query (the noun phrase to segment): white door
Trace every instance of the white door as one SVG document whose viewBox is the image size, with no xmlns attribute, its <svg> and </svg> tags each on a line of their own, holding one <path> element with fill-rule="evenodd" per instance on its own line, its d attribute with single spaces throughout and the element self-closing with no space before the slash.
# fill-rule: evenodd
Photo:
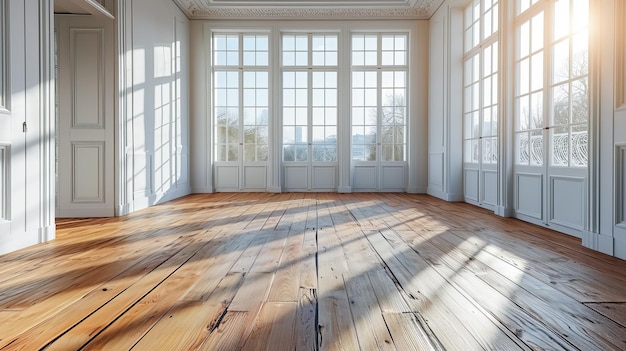
<svg viewBox="0 0 626 351">
<path fill-rule="evenodd" d="M 58 144 L 57 169 L 58 190 L 57 195 L 57 217 L 105 217 L 114 215 L 114 109 L 114 84 L 115 72 L 114 21 L 92 16 L 68 16 L 56 15 L 55 20 L 58 47 L 57 52 L 58 71 L 57 86 L 57 109 L 58 113 L 57 140 Z"/>
<path fill-rule="evenodd" d="M 212 93 L 214 128 L 214 178 L 216 191 L 266 191 L 269 166 L 269 36 L 265 34 L 223 33 L 212 33 L 212 60 L 213 64 Z"/>
<path fill-rule="evenodd" d="M 465 40 L 464 69 L 464 130 L 463 134 L 464 144 L 463 150 L 464 156 L 464 197 L 466 202 L 494 210 L 498 200 L 498 171 L 497 167 L 498 159 L 498 83 L 498 17 L 491 14 L 498 13 L 498 1 L 484 2 L 475 0 L 465 8 L 464 36 Z"/>
<path fill-rule="evenodd" d="M 553 2 L 545 2 L 517 7 L 515 68 L 516 72 L 515 101 L 515 207 L 517 217 L 532 222 L 549 226 L 566 233 L 580 237 L 587 224 L 588 154 L 588 121 L 589 111 L 588 76 L 588 1 L 576 0 L 560 0 Z"/>
<path fill-rule="evenodd" d="M 407 182 L 407 153 L 408 71 L 408 35 L 404 33 L 386 33 L 384 34 L 352 34 L 352 70 L 351 79 L 352 95 L 351 99 L 352 137 L 352 190 L 357 191 L 405 191 Z"/>
<path fill-rule="evenodd" d="M 284 191 L 337 191 L 338 165 L 337 137 L 338 95 L 338 35 L 321 33 L 307 34 L 295 34 L 283 33 L 282 38 L 282 142 L 283 186 Z"/>
</svg>

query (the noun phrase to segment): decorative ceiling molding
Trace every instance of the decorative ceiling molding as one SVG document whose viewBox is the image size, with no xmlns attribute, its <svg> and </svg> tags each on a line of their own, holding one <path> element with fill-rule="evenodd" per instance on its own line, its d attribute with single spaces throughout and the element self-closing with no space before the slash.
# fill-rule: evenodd
<svg viewBox="0 0 626 351">
<path fill-rule="evenodd" d="M 236 2 L 229 6 L 224 6 L 225 1 L 201 0 L 174 0 L 190 19 L 313 19 L 429 19 L 444 0 L 419 0 L 399 1 L 395 0 L 379 1 L 361 1 L 359 5 L 353 0 L 330 2 L 316 1 L 282 1 L 280 6 L 266 6 L 269 1 L 256 1 L 244 0 Z M 318 6 L 304 6 L 309 4 L 315 4 Z M 385 2 L 389 6 L 382 6 Z M 278 3 L 277 0 L 270 3 Z M 322 2 L 324 6 L 319 6 Z M 398 3 L 403 3 L 399 7 Z M 372 6 L 374 4 L 381 6 Z"/>
</svg>

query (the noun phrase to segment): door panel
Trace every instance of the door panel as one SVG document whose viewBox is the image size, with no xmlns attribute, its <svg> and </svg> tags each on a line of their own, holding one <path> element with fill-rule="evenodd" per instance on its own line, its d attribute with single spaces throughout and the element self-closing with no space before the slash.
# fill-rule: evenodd
<svg viewBox="0 0 626 351">
<path fill-rule="evenodd" d="M 531 169 L 524 173 L 516 173 L 515 191 L 516 193 L 516 213 L 524 219 L 529 220 L 535 220 L 542 221 L 544 217 L 543 216 L 543 173 L 530 173 Z"/>
<path fill-rule="evenodd" d="M 58 200 L 57 217 L 105 217 L 114 215 L 114 82 L 114 64 L 113 27 L 111 21 L 91 17 L 55 16 L 58 45 L 58 111 L 59 115 L 58 136 Z"/>
<path fill-rule="evenodd" d="M 580 230 L 584 230 L 585 222 L 586 200 L 584 195 L 586 187 L 586 179 L 578 177 L 554 176 L 550 176 L 551 202 L 549 216 L 550 222 L 556 224 Z"/>
<path fill-rule="evenodd" d="M 309 168 L 307 164 L 302 165 L 290 164 L 284 166 L 285 178 L 285 189 L 292 191 L 304 191 L 308 190 L 308 174 Z"/>
<path fill-rule="evenodd" d="M 238 164 L 234 165 L 215 165 L 216 171 L 215 178 L 216 184 L 216 188 L 220 191 L 237 191 L 240 189 L 239 174 L 239 170 L 240 168 Z"/>
<path fill-rule="evenodd" d="M 497 204 L 498 190 L 498 174 L 496 169 L 492 170 L 483 170 L 481 178 L 481 182 L 482 182 L 480 187 L 481 191 L 481 202 L 485 205 L 490 206 L 494 209 Z"/>
</svg>

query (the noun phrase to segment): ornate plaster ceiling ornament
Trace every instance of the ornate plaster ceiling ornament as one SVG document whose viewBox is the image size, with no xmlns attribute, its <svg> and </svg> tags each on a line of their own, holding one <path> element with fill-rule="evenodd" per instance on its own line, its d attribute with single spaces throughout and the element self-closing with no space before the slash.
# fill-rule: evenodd
<svg viewBox="0 0 626 351">
<path fill-rule="evenodd" d="M 326 19 L 429 19 L 444 0 L 363 0 L 359 1 L 351 0 L 320 0 L 314 1 L 302 0 L 174 0 L 190 19 L 196 19 L 317 19 L 321 20 Z"/>
</svg>

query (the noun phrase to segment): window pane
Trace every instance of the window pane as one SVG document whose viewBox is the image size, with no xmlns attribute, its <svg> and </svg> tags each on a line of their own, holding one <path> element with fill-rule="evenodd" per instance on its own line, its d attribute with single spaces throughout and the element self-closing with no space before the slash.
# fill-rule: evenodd
<svg viewBox="0 0 626 351">
<path fill-rule="evenodd" d="M 585 124 L 577 125 L 572 126 L 571 131 L 571 166 L 578 167 L 588 167 L 588 127 L 586 123 Z"/>
<path fill-rule="evenodd" d="M 551 154 L 552 158 L 551 162 L 552 166 L 568 166 L 569 162 L 569 128 L 565 126 L 553 128 L 550 130 L 551 138 L 551 143 L 552 147 Z"/>
</svg>

